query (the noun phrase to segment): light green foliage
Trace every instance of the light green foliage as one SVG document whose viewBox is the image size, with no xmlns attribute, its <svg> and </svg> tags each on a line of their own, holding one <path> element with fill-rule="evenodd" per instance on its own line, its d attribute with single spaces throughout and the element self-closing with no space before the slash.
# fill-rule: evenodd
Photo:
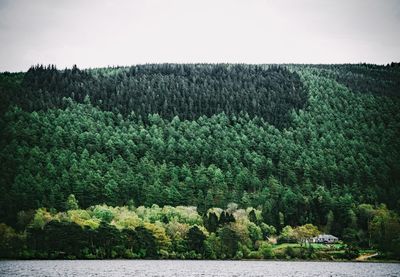
<svg viewBox="0 0 400 277">
<path fill-rule="evenodd" d="M 151 232 L 155 238 L 159 250 L 168 250 L 171 244 L 171 239 L 168 237 L 162 224 L 158 222 L 154 223 L 155 224 L 151 223 L 145 222 L 143 226 Z"/>
<path fill-rule="evenodd" d="M 285 242 L 292 242 L 296 240 L 296 236 L 294 230 L 291 226 L 285 226 L 282 230 L 279 237 L 280 241 Z"/>
<path fill-rule="evenodd" d="M 126 207 L 119 207 L 117 211 L 114 215 L 114 218 L 112 224 L 116 226 L 119 229 L 129 229 L 127 228 L 133 229 L 143 224 L 143 222 L 135 212 L 130 210 Z"/>
<path fill-rule="evenodd" d="M 250 220 L 248 218 L 248 212 L 247 214 L 246 210 L 242 209 L 239 209 L 235 211 L 234 214 L 233 214 L 236 220 L 236 221 L 241 222 Z"/>
<path fill-rule="evenodd" d="M 67 199 L 66 206 L 67 210 L 74 210 L 79 209 L 78 202 L 73 194 L 70 194 Z"/>
<path fill-rule="evenodd" d="M 311 224 L 304 224 L 306 225 L 298 226 L 293 229 L 294 236 L 301 244 L 314 237 L 320 234 L 320 232 L 317 227 Z"/>
<path fill-rule="evenodd" d="M 234 230 L 236 235 L 237 235 L 240 242 L 244 245 L 249 246 L 247 247 L 252 247 L 254 242 L 251 240 L 248 226 L 249 222 L 247 221 L 244 221 L 240 222 L 236 222 L 232 224 L 230 224 L 230 227 Z"/>
<path fill-rule="evenodd" d="M 254 223 L 253 222 L 249 222 L 247 226 L 249 234 L 249 238 L 254 242 L 255 242 L 262 239 L 263 237 L 262 231 L 261 228 Z"/>
<path fill-rule="evenodd" d="M 148 208 L 141 206 L 136 209 L 137 214 L 142 220 L 154 223 L 154 222 L 159 221 L 176 221 L 182 223 L 186 223 L 192 225 L 199 224 L 203 221 L 197 212 L 196 207 L 186 206 L 179 206 L 175 207 L 169 206 L 165 206 L 161 208 L 157 205 L 152 205 L 152 207 Z"/>
<path fill-rule="evenodd" d="M 201 216 L 198 213 L 196 207 L 190 206 L 180 206 L 174 207 L 168 206 L 164 206 L 163 208 L 163 212 L 167 217 L 169 221 L 171 221 L 175 220 L 182 223 L 186 223 L 192 225 L 201 224 L 202 222 Z"/>
<path fill-rule="evenodd" d="M 53 218 L 52 215 L 48 212 L 46 208 L 41 208 L 37 210 L 34 216 L 33 220 L 31 224 L 33 228 L 42 228 L 49 222 L 54 219 Z"/>
<path fill-rule="evenodd" d="M 97 217 L 92 217 L 90 213 L 90 211 L 74 209 L 72 210 L 67 211 L 68 219 L 69 221 L 73 222 L 82 227 L 89 227 L 93 229 L 95 229 L 99 226 L 101 219 Z"/>
<path fill-rule="evenodd" d="M 273 248 L 271 244 L 263 242 L 259 247 L 259 249 L 258 251 L 263 255 L 261 256 L 265 259 L 270 259 L 274 257 Z"/>
<path fill-rule="evenodd" d="M 180 223 L 177 221 L 170 221 L 170 222 L 166 224 L 166 232 L 168 236 L 172 239 L 177 240 L 181 240 L 185 239 L 190 227 L 190 225 L 185 223 Z"/>
<path fill-rule="evenodd" d="M 260 225 L 260 227 L 262 231 L 262 233 L 265 239 L 266 238 L 272 236 L 274 236 L 276 233 L 276 228 L 273 226 L 266 224 L 263 222 Z"/>
<path fill-rule="evenodd" d="M 207 238 L 205 242 L 204 241 L 205 251 L 205 258 L 212 259 L 217 259 L 217 258 L 221 257 L 222 253 L 221 242 L 220 238 L 214 233 L 211 233 Z"/>
<path fill-rule="evenodd" d="M 109 223 L 113 220 L 114 216 L 113 208 L 106 205 L 98 205 L 94 207 L 93 208 L 93 215 L 98 219 L 105 222 Z"/>
<path fill-rule="evenodd" d="M 264 259 L 292 257 L 304 259 L 316 258 L 316 251 L 321 255 L 326 252 L 325 256 L 342 249 L 340 245 L 326 246 L 319 244 L 308 244 L 308 248 L 304 248 L 304 243 L 310 238 L 319 234 L 318 228 L 311 224 L 305 224 L 294 228 L 288 225 L 283 228 L 278 238 L 278 245 L 273 245 L 273 237 L 276 233 L 276 228 L 263 222 L 259 225 L 247 219 L 247 212 L 243 209 L 235 209 L 235 221 L 216 224 L 216 231 L 211 233 L 207 231 L 202 220 L 195 220 L 190 223 L 183 222 L 185 217 L 176 216 L 177 211 L 191 215 L 187 218 L 196 218 L 200 215 L 191 207 L 175 207 L 167 206 L 162 208 L 155 205 L 149 208 L 142 207 L 136 208 L 132 206 L 115 207 L 103 205 L 98 205 L 85 210 L 79 209 L 69 210 L 65 212 L 51 213 L 43 208 L 37 210 L 33 220 L 26 231 L 28 236 L 25 243 L 25 237 L 3 224 L 0 229 L 4 241 L 11 240 L 4 249 L 5 257 L 18 257 L 24 243 L 33 251 L 31 255 L 39 257 L 48 251 L 59 251 L 71 253 L 75 256 L 86 258 L 115 258 L 119 257 L 130 258 L 140 257 L 192 259 L 205 258 L 212 259 L 241 258 Z M 398 234 L 400 230 L 399 216 L 384 205 L 376 207 L 363 206 L 359 207 L 360 212 L 367 210 L 370 217 L 367 233 L 371 236 L 373 244 L 378 248 L 394 257 L 398 257 Z M 356 245 L 361 238 L 359 232 L 349 227 L 344 230 L 343 240 Z M 219 219 L 226 216 L 227 210 L 222 210 Z M 63 237 L 64 244 L 56 238 Z M 219 211 L 217 208 L 210 211 Z"/>
</svg>

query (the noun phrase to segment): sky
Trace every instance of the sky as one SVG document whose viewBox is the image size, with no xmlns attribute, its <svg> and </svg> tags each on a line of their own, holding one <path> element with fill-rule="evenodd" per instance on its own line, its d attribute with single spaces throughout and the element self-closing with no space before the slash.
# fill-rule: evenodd
<svg viewBox="0 0 400 277">
<path fill-rule="evenodd" d="M 54 64 L 59 68 L 71 67 L 75 64 L 82 68 L 153 63 L 357 63 L 362 62 L 383 64 L 400 61 L 400 0 L 197 0 L 21 0 L 0 0 L 0 71 L 25 71 L 33 64 Z"/>
</svg>

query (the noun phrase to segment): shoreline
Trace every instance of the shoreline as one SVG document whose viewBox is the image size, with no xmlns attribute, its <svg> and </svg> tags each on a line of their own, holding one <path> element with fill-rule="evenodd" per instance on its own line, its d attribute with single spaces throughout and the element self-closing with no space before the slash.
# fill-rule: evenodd
<svg viewBox="0 0 400 277">
<path fill-rule="evenodd" d="M 0 262 L 5 261 L 218 261 L 241 262 L 253 261 L 262 262 L 301 262 L 299 263 L 306 262 L 320 262 L 341 263 L 387 263 L 400 264 L 400 260 L 370 260 L 366 261 L 348 260 L 313 260 L 291 259 L 124 259 L 120 258 L 114 259 L 40 259 L 34 258 L 36 259 L 0 259 Z"/>
</svg>

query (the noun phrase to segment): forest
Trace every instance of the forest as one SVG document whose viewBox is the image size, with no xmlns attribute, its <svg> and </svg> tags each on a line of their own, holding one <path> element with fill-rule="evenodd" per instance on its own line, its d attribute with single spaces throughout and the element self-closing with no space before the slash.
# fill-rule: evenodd
<svg viewBox="0 0 400 277">
<path fill-rule="evenodd" d="M 360 249 L 373 249 L 380 252 L 382 257 L 400 259 L 400 64 L 393 63 L 385 66 L 366 64 L 322 65 L 172 64 L 157 64 L 89 69 L 73 68 L 60 70 L 53 66 L 37 65 L 22 73 L 0 72 L 0 258 L 167 258 L 190 259 L 263 258 L 330 258 L 315 245 L 304 243 L 310 237 L 323 233 L 335 235 L 343 242 L 339 258 L 354 258 Z M 277 244 L 299 242 L 301 247 L 280 249 Z"/>
</svg>

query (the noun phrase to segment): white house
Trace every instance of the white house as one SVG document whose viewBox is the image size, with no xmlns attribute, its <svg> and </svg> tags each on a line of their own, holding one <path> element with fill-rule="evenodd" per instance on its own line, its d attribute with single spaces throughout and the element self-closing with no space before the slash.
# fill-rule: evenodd
<svg viewBox="0 0 400 277">
<path fill-rule="evenodd" d="M 311 238 L 311 242 L 316 243 L 334 243 L 338 242 L 339 239 L 336 237 L 332 235 L 328 234 L 322 234 L 315 237 Z"/>
</svg>

